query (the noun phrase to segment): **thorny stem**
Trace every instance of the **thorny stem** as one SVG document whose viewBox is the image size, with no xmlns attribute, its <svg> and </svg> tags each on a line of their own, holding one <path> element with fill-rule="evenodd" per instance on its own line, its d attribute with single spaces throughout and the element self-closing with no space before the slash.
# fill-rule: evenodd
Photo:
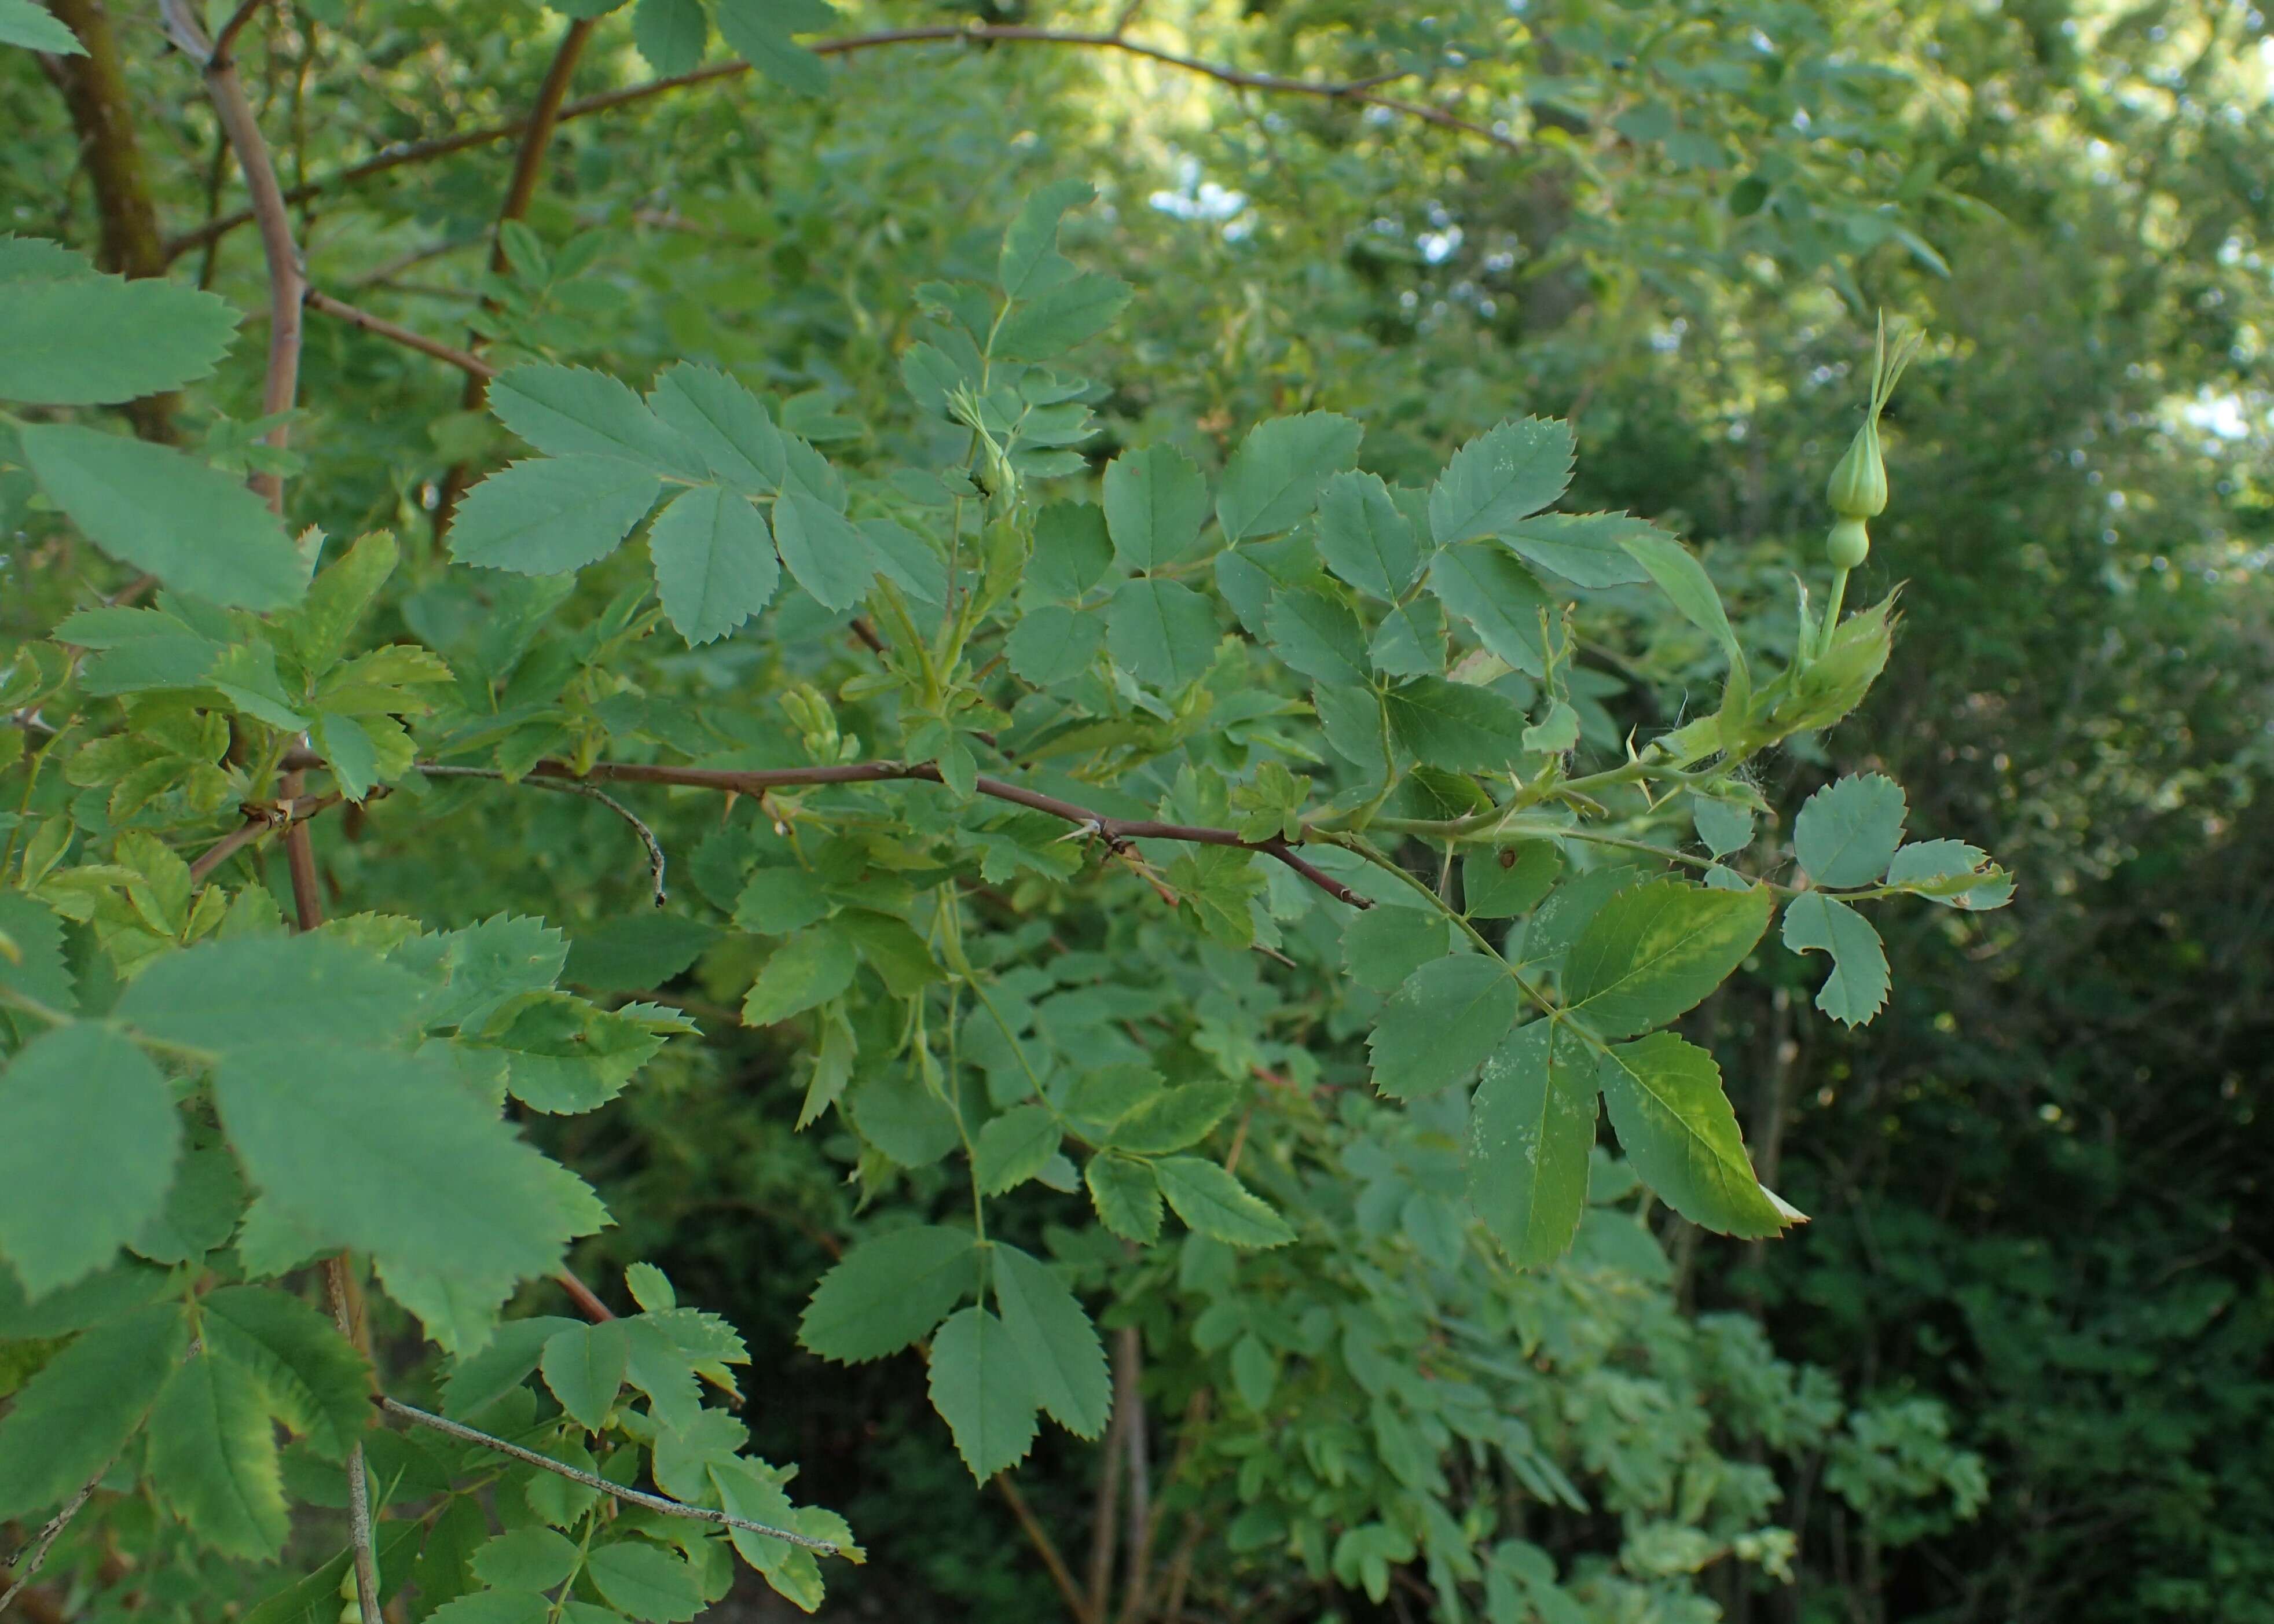
<svg viewBox="0 0 2274 1624">
<path fill-rule="evenodd" d="M 509 1456 L 631 1504 L 665 1515 L 697 1520 L 779 1539 L 825 1555 L 840 1554 L 839 1545 L 788 1530 L 752 1522 L 726 1512 L 692 1505 L 621 1485 L 492 1435 L 383 1395 L 375 1395 L 373 1402 L 385 1413 Z"/>
</svg>

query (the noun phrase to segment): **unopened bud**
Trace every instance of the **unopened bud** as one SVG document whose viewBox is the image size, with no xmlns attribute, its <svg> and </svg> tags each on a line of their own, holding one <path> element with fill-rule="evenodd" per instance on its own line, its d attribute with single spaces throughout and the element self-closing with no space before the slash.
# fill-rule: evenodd
<svg viewBox="0 0 2274 1624">
<path fill-rule="evenodd" d="M 1875 417 L 1860 427 L 1827 482 L 1826 495 L 1831 507 L 1844 524 L 1879 515 L 1887 507 L 1888 489 Z"/>
<path fill-rule="evenodd" d="M 1902 335 L 1890 350 L 1883 317 L 1879 328 L 1865 417 L 1827 482 L 1826 497 L 1840 521 L 1859 521 L 1879 515 L 1887 506 L 1888 489 L 1878 427 L 1879 419 L 1900 377 L 1920 347 L 1921 336 L 1916 330 Z M 1860 561 L 1868 546 L 1859 525 L 1849 538 L 1843 523 L 1833 531 L 1835 560 L 1843 546 Z"/>
</svg>

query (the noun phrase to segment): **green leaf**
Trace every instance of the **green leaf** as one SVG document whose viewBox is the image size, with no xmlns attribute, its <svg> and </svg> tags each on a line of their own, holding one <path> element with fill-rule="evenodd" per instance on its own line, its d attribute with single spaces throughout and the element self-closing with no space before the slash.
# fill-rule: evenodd
<svg viewBox="0 0 2274 1624">
<path fill-rule="evenodd" d="M 1179 1217 L 1195 1232 L 1239 1248 L 1269 1248 L 1292 1242 L 1296 1236 L 1285 1221 L 1216 1163 L 1193 1156 L 1169 1156 L 1151 1164 L 1161 1191 Z"/>
<path fill-rule="evenodd" d="M 782 560 L 797 583 L 825 607 L 834 610 L 850 609 L 866 594 L 881 561 L 861 531 L 831 507 L 802 489 L 784 490 L 773 509 L 774 537 Z"/>
<path fill-rule="evenodd" d="M 1109 1231 L 1124 1238 L 1149 1244 L 1159 1237 L 1162 1218 L 1161 1189 L 1152 1163 L 1109 1154 L 1093 1155 L 1085 1170 L 1085 1182 L 1100 1220 Z"/>
<path fill-rule="evenodd" d="M 423 1624 L 553 1624 L 553 1606 L 541 1593 L 501 1590 L 479 1591 L 454 1599 L 428 1615 Z M 323 1624 L 320 1618 L 313 1624 Z"/>
<path fill-rule="evenodd" d="M 2010 874 L 1991 862 L 1987 853 L 1965 842 L 1953 839 L 1934 839 L 1901 846 L 1887 867 L 1886 883 L 1944 906 L 1975 910 L 1995 909 L 2011 900 L 2015 887 Z"/>
<path fill-rule="evenodd" d="M 169 588 L 222 606 L 274 610 L 298 601 L 306 589 L 310 568 L 265 504 L 236 479 L 173 448 L 73 425 L 26 424 L 16 432 L 26 461 L 46 491 L 90 539 L 116 559 L 158 576 Z"/>
<path fill-rule="evenodd" d="M 767 605 L 778 586 L 779 568 L 771 533 L 763 516 L 745 497 L 715 485 L 691 487 L 672 500 L 651 527 L 649 545 L 660 600 L 666 615 L 689 644 L 703 644 L 727 635 Z"/>
<path fill-rule="evenodd" d="M 1093 504 L 1060 501 L 1044 507 L 1035 519 L 1032 553 L 1026 575 L 1026 589 L 1044 598 L 1069 601 L 1080 598 L 1103 577 L 1113 556 L 1107 520 L 1103 511 Z"/>
<path fill-rule="evenodd" d="M 1216 515 L 1227 543 L 1290 530 L 1311 513 L 1327 480 L 1352 462 L 1364 429 L 1352 418 L 1328 411 L 1265 420 L 1249 432 L 1225 468 L 1216 502 Z"/>
<path fill-rule="evenodd" d="M 1255 931 L 1253 904 L 1264 895 L 1269 883 L 1256 864 L 1254 854 L 1246 849 L 1216 845 L 1186 845 L 1168 866 L 1164 877 L 1184 908 L 1189 909 L 1202 931 L 1216 940 L 1242 950 L 1254 944 Z"/>
<path fill-rule="evenodd" d="M 627 1617 L 656 1624 L 683 1624 L 704 1610 L 704 1599 L 692 1569 L 685 1560 L 657 1545 L 629 1540 L 596 1548 L 584 1560 L 584 1573 L 605 1600 Z"/>
<path fill-rule="evenodd" d="M 581 1180 L 523 1142 L 446 1068 L 410 1056 L 335 1044 L 280 1045 L 234 1053 L 215 1072 L 215 1094 L 228 1136 L 253 1184 L 312 1239 L 373 1253 L 392 1293 L 433 1327 L 446 1317 L 445 1289 L 484 1299 L 489 1312 L 520 1280 L 554 1269 L 568 1239 L 599 1228 L 606 1211 Z"/>
<path fill-rule="evenodd" d="M 1412 523 L 1399 508 L 1384 483 L 1372 473 L 1352 471 L 1337 474 L 1325 483 L 1319 496 L 1318 552 L 1328 568 L 1350 585 L 1376 599 L 1395 602 L 1419 574 L 1423 558 Z"/>
<path fill-rule="evenodd" d="M 1118 277 L 1086 272 L 1015 307 L 997 330 L 990 354 L 1016 360 L 1044 360 L 1065 352 L 1109 327 L 1130 301 L 1133 289 Z"/>
<path fill-rule="evenodd" d="M 1541 514 L 1532 515 L 1498 531 L 1498 540 L 1532 563 L 1582 587 L 1602 588 L 1640 583 L 1651 579 L 1647 571 L 1619 545 L 1623 537 L 1639 534 L 1662 534 L 1646 521 L 1624 514 Z"/>
<path fill-rule="evenodd" d="M 493 414 L 512 432 L 539 451 L 554 457 L 589 456 L 619 459 L 660 475 L 700 475 L 703 467 L 692 448 L 684 445 L 629 386 L 609 374 L 587 368 L 526 364 L 506 370 L 492 382 L 487 401 Z"/>
<path fill-rule="evenodd" d="M 824 95 L 829 88 L 828 76 L 820 58 L 792 41 L 792 31 L 812 26 L 803 16 L 781 17 L 779 0 L 714 0 L 716 26 L 727 46 L 768 79 L 802 94 Z"/>
<path fill-rule="evenodd" d="M 1816 1005 L 1830 1017 L 1853 1027 L 1868 1022 L 1884 1007 L 1890 987 L 1889 967 L 1879 934 L 1863 915 L 1847 904 L 1820 892 L 1808 891 L 1788 904 L 1782 926 L 1782 941 L 1793 951 L 1824 951 L 1831 955 L 1834 967 L 1816 997 Z"/>
<path fill-rule="evenodd" d="M 87 51 L 75 34 L 60 20 L 33 0 L 0 0 L 0 42 L 56 55 L 85 55 Z"/>
<path fill-rule="evenodd" d="M 662 485 L 658 478 L 639 466 L 610 457 L 581 455 L 519 461 L 480 482 L 461 501 L 448 534 L 451 556 L 463 564 L 528 575 L 557 575 L 573 572 L 610 554 L 652 507 Z"/>
<path fill-rule="evenodd" d="M 1621 537 L 1620 545 L 1645 569 L 1685 619 L 1713 636 L 1729 658 L 1733 668 L 1743 669 L 1743 657 L 1715 587 L 1702 564 L 1676 540 L 1655 530 Z"/>
<path fill-rule="evenodd" d="M 66 1014 L 77 1009 L 73 976 L 64 962 L 62 922 L 48 906 L 22 891 L 0 891 L 0 932 L 15 948 L 12 954 L 0 951 L 0 988 L 14 991 Z"/>
<path fill-rule="evenodd" d="M 1156 1155 L 1185 1149 L 1204 1139 L 1239 1101 L 1234 1089 L 1224 1083 L 1203 1080 L 1155 1093 L 1113 1124 L 1111 1134 L 1112 1147 L 1133 1154 Z"/>
<path fill-rule="evenodd" d="M 1381 620 L 1369 642 L 1367 654 L 1376 670 L 1389 676 L 1440 676 L 1445 670 L 1447 623 L 1442 607 L 1434 600 L 1419 599 L 1394 608 Z"/>
<path fill-rule="evenodd" d="M 1463 859 L 1465 910 L 1470 918 L 1504 919 L 1527 914 L 1537 906 L 1563 871 L 1562 853 L 1551 841 L 1535 840 L 1472 853 Z"/>
<path fill-rule="evenodd" d="M 88 274 L 56 281 L 13 282 L 0 306 L 0 399 L 36 406 L 118 403 L 177 388 L 210 375 L 232 341 L 239 317 L 228 301 L 189 286 L 154 277 L 131 281 L 117 276 Z"/>
<path fill-rule="evenodd" d="M 1555 619 L 1554 605 L 1528 570 L 1506 552 L 1494 546 L 1469 545 L 1442 549 L 1431 560 L 1428 575 L 1430 590 L 1456 615 L 1471 627 L 1486 648 L 1512 666 L 1539 679 L 1545 673 L 1543 613 L 1551 626 Z"/>
<path fill-rule="evenodd" d="M 1447 921 L 1433 909 L 1381 904 L 1356 915 L 1343 930 L 1344 967 L 1359 984 L 1382 993 L 1391 993 L 1422 965 L 1445 957 L 1449 944 Z"/>
<path fill-rule="evenodd" d="M 710 25 L 701 0 L 639 0 L 633 13 L 632 28 L 634 42 L 656 76 L 668 78 L 688 73 L 700 64 L 707 42 Z"/>
<path fill-rule="evenodd" d="M 1013 673 L 1037 688 L 1048 688 L 1069 680 L 1093 667 L 1104 646 L 1105 627 L 1097 615 L 1057 605 L 1044 605 L 1024 614 L 1005 641 L 1005 652 Z"/>
<path fill-rule="evenodd" d="M 1385 1004 L 1368 1041 L 1374 1086 L 1394 1098 L 1411 1099 L 1431 1094 L 1467 1077 L 1492 1054 L 1516 1024 L 1521 1011 L 1520 990 L 1506 962 L 1480 954 L 1463 953 L 1439 959 L 1415 970 Z"/>
<path fill-rule="evenodd" d="M 1266 613 L 1266 635 L 1271 649 L 1286 665 L 1319 682 L 1344 687 L 1364 686 L 1373 676 L 1363 629 L 1351 610 L 1322 594 L 1303 588 L 1275 593 Z"/>
<path fill-rule="evenodd" d="M 1081 179 L 1065 179 L 1047 184 L 1029 197 L 1005 231 L 998 258 L 998 278 L 1004 293 L 1013 298 L 1033 297 L 1064 283 L 1076 273 L 1073 265 L 1055 251 L 1063 214 L 1089 203 L 1096 197 L 1093 185 Z"/>
<path fill-rule="evenodd" d="M 119 1021 L 152 1038 L 218 1053 L 296 1042 L 361 1048 L 388 1043 L 408 1034 L 430 989 L 418 977 L 328 933 L 289 937 L 253 937 L 212 943 L 158 958 L 130 984 L 113 1011 Z"/>
<path fill-rule="evenodd" d="M 568 1415 L 588 1432 L 599 1432 L 625 1378 L 629 1358 L 628 1338 L 621 1320 L 561 1330 L 548 1340 L 542 1350 L 539 1366 L 545 1380 Z"/>
<path fill-rule="evenodd" d="M 1766 929 L 1773 904 L 1766 886 L 1735 891 L 1710 890 L 1668 878 L 1618 893 L 1604 904 L 1568 952 L 1562 974 L 1565 1005 L 1600 1036 L 1616 1038 L 1634 1035 L 1669 1021 L 1696 1005 L 1743 961 Z"/>
<path fill-rule="evenodd" d="M 747 495 L 773 495 L 787 477 L 787 442 L 760 399 L 738 381 L 713 369 L 682 361 L 666 371 L 658 380 L 647 402 L 658 418 L 695 450 L 714 476 Z"/>
<path fill-rule="evenodd" d="M 930 1394 L 934 1408 L 948 1424 L 960 1454 L 978 1483 L 1024 1459 L 1036 1435 L 1035 1415 L 1041 1402 L 1032 1377 L 1000 1320 L 982 1308 L 968 1307 L 950 1317 L 933 1338 L 930 1359 Z"/>
<path fill-rule="evenodd" d="M 1176 447 L 1158 445 L 1139 451 L 1126 452 L 1107 467 L 1103 478 L 1104 518 L 1115 555 L 1125 568 L 1148 572 L 1181 559 L 1193 550 L 1208 511 L 1207 488 L 1199 470 Z"/>
<path fill-rule="evenodd" d="M 1818 886 L 1841 888 L 1871 885 L 1882 879 L 1901 843 L 1908 808 L 1901 787 L 1883 775 L 1847 776 L 1811 794 L 1798 814 L 1794 829 L 1795 852 L 1801 865 Z"/>
<path fill-rule="evenodd" d="M 1573 438 L 1568 423 L 1528 417 L 1518 421 L 1506 421 L 1468 442 L 1452 458 L 1429 493 L 1428 514 L 1434 538 L 1441 547 L 1495 534 L 1553 502 L 1569 482 L 1573 461 Z"/>
<path fill-rule="evenodd" d="M 561 979 L 594 992 L 636 992 L 657 989 L 686 971 L 720 934 L 715 925 L 686 915 L 644 908 L 603 922 L 596 929 L 579 936 L 569 947 Z"/>
<path fill-rule="evenodd" d="M 218 1288 L 201 1297 L 202 1329 L 207 1345 L 252 1373 L 260 1382 L 268 1410 L 326 1459 L 343 1460 L 372 1419 L 369 1365 L 328 1319 L 298 1298 L 274 1288 L 240 1285 Z"/>
<path fill-rule="evenodd" d="M 1056 1272 L 1020 1250 L 998 1241 L 990 1246 L 994 1294 L 1003 1327 L 1031 1380 L 1034 1393 L 1044 1410 L 1078 1437 L 1096 1438 L 1102 1432 L 1111 1409 L 1111 1384 L 1103 1347 L 1090 1317 Z"/>
<path fill-rule="evenodd" d="M 442 1389 L 446 1412 L 456 1417 L 471 1417 L 522 1383 L 538 1367 L 543 1348 L 554 1334 L 580 1323 L 555 1315 L 509 1320 L 499 1326 L 493 1339 L 480 1350 L 457 1359 Z"/>
<path fill-rule="evenodd" d="M 165 1078 L 132 1042 L 106 1026 L 77 1022 L 50 1029 L 26 1045 L 0 1073 L 0 1250 L 34 1297 L 102 1267 L 160 1211 L 176 1169 L 182 1130 Z"/>
<path fill-rule="evenodd" d="M 926 1335 L 976 1284 L 975 1237 L 966 1229 L 922 1225 L 874 1237 L 855 1247 L 823 1277 L 800 1321 L 799 1343 L 812 1352 L 844 1363 L 864 1362 L 899 1351 Z"/>
<path fill-rule="evenodd" d="M 1404 748 L 1427 764 L 1457 772 L 1504 771 L 1522 753 L 1521 736 L 1525 726 L 1523 711 L 1510 699 L 1494 691 L 1432 677 L 1419 677 L 1399 684 L 1384 696 L 1393 733 Z"/>
<path fill-rule="evenodd" d="M 1744 848 L 1752 840 L 1755 816 L 1750 807 L 1693 793 L 1690 798 L 1693 821 L 1701 841 L 1713 856 L 1721 859 Z"/>
<path fill-rule="evenodd" d="M 1594 1143 L 1598 1092 L 1593 1050 L 1558 1020 L 1539 1020 L 1527 1025 L 1500 1046 L 1488 1061 L 1472 1103 L 1465 1173 L 1472 1207 L 1517 1267 L 1528 1267 L 1548 1262 L 1567 1250 L 1585 1209 L 1592 1148 Z"/>
<path fill-rule="evenodd" d="M 1148 578 L 1126 581 L 1116 591 L 1107 608 L 1107 646 L 1115 663 L 1141 680 L 1165 693 L 1178 693 L 1206 673 L 1213 660 L 1216 638 L 1216 613 L 1207 599 L 1176 582 Z"/>
<path fill-rule="evenodd" d="M 1799 1218 L 1761 1187 L 1746 1156 L 1736 1117 L 1712 1055 L 1668 1032 L 1612 1048 L 1600 1063 L 1600 1079 L 1621 1147 L 1651 1188 L 1684 1217 L 1718 1232 L 1749 1237 L 1774 1235 Z"/>
<path fill-rule="evenodd" d="M 1035 1177 L 1060 1147 L 1061 1132 L 1052 1113 L 1039 1104 L 1020 1105 L 989 1121 L 978 1134 L 973 1162 L 973 1177 L 983 1194 L 1000 1194 Z"/>
<path fill-rule="evenodd" d="M 835 997 L 850 985 L 859 960 L 852 939 L 832 929 L 809 929 L 787 937 L 764 966 L 743 1003 L 742 1018 L 746 1026 L 764 1026 L 784 1020 Z"/>
<path fill-rule="evenodd" d="M 541 1525 L 511 1530 L 490 1539 L 473 1553 L 471 1565 L 474 1573 L 487 1584 L 502 1590 L 547 1590 L 568 1579 L 578 1569 L 582 1560 L 577 1546 L 559 1532 Z"/>
<path fill-rule="evenodd" d="M 54 1506 L 106 1468 L 142 1421 L 189 1346 L 189 1327 L 178 1303 L 148 1306 L 84 1332 L 12 1395 L 12 1409 L 0 1423 L 0 1519 L 15 1520 Z"/>
<path fill-rule="evenodd" d="M 245 1208 L 245 1192 L 241 1177 L 226 1148 L 216 1144 L 196 1147 L 184 1154 L 163 1203 L 128 1244 L 139 1255 L 154 1261 L 169 1264 L 195 1261 L 230 1239 Z"/>
<path fill-rule="evenodd" d="M 207 1348 L 175 1371 L 155 1403 L 149 1418 L 149 1471 L 160 1496 L 205 1546 L 254 1562 L 274 1560 L 290 1530 L 277 1452 L 268 1413 L 253 1372 Z"/>
</svg>

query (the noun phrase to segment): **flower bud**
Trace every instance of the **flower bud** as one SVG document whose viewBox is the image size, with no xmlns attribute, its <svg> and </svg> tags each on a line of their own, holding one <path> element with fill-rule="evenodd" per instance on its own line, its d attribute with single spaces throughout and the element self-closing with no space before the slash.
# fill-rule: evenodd
<svg viewBox="0 0 2274 1624">
<path fill-rule="evenodd" d="M 1827 501 L 1843 523 L 1876 516 L 1885 510 L 1889 496 L 1875 416 L 1863 424 L 1829 478 L 1826 489 Z"/>
<path fill-rule="evenodd" d="M 1827 482 L 1826 498 L 1836 516 L 1842 521 L 1859 521 L 1879 515 L 1887 506 L 1888 489 L 1878 427 L 1879 419 L 1901 376 L 1918 350 L 1922 336 L 1916 330 L 1902 334 L 1890 349 L 1884 318 L 1879 332 L 1865 417 Z M 1867 546 L 1860 527 L 1849 538 L 1842 528 L 1834 527 L 1833 548 L 1854 552 L 1859 563 Z"/>
<path fill-rule="evenodd" d="M 1833 527 L 1827 538 L 1826 551 L 1829 562 L 1837 569 L 1853 569 L 1860 567 L 1869 555 L 1870 545 L 1865 522 L 1860 516 L 1842 516 Z M 1882 502 L 1884 506 L 1884 484 L 1882 480 Z"/>
</svg>

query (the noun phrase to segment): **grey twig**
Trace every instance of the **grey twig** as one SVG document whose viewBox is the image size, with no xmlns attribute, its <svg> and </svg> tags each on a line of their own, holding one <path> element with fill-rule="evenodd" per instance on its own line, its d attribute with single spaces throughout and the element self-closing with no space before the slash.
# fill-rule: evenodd
<svg viewBox="0 0 2274 1624">
<path fill-rule="evenodd" d="M 459 777 L 514 782 L 522 786 L 576 794 L 601 804 L 630 826 L 643 843 L 650 863 L 654 906 L 659 908 L 666 905 L 666 855 L 651 829 L 632 811 L 611 796 L 591 786 L 566 779 L 530 775 L 512 781 L 500 770 L 481 767 L 420 763 L 415 770 L 428 777 Z"/>
<path fill-rule="evenodd" d="M 384 1396 L 375 1396 L 373 1401 L 384 1412 L 533 1465 L 622 1500 L 661 1514 L 703 1521 L 779 1539 L 825 1554 L 839 1554 L 837 1545 L 787 1530 L 751 1522 L 726 1512 L 692 1505 L 627 1487 L 472 1428 Z"/>
<path fill-rule="evenodd" d="M 4 1613 L 19 1595 L 31 1584 L 56 1539 L 79 1513 L 109 1469 L 109 1462 L 94 1477 L 87 1481 L 38 1532 L 20 1560 L 14 1580 L 4 1593 L 0 1593 L 0 1613 Z"/>
</svg>

